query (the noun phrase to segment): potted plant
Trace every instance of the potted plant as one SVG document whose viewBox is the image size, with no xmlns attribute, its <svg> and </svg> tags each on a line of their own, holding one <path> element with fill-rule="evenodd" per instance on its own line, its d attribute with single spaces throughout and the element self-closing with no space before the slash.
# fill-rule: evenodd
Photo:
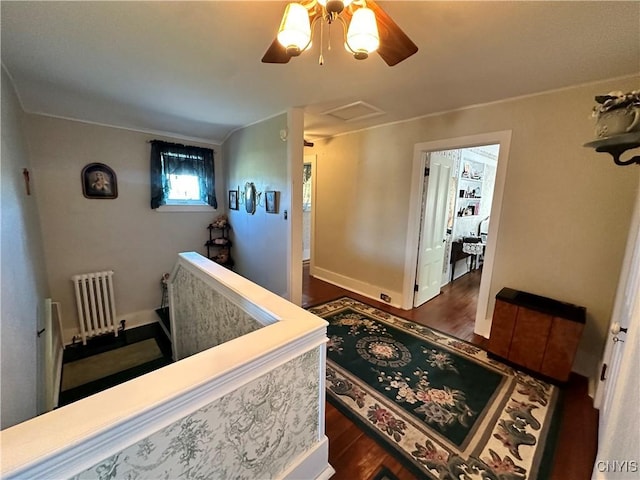
<svg viewBox="0 0 640 480">
<path fill-rule="evenodd" d="M 596 136 L 601 139 L 634 131 L 640 130 L 640 89 L 626 93 L 619 91 L 611 92 L 605 95 L 601 95 L 594 97 L 597 104 L 593 109 L 593 115 L 596 119 Z"/>
</svg>

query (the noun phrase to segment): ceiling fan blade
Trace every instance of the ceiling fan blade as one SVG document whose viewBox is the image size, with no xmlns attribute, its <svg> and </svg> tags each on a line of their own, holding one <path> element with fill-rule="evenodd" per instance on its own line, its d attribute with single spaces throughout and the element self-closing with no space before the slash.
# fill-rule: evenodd
<svg viewBox="0 0 640 480">
<path fill-rule="evenodd" d="M 291 56 L 287 54 L 285 47 L 280 44 L 276 37 L 272 43 L 265 53 L 262 59 L 262 63 L 267 63 L 284 64 L 289 62 Z"/>
<path fill-rule="evenodd" d="M 385 11 L 372 0 L 367 0 L 366 4 L 374 13 L 376 17 L 379 32 L 380 42 L 377 52 L 386 63 L 390 66 L 394 66 L 417 52 L 419 48 L 414 43 L 394 21 L 389 16 Z"/>
</svg>

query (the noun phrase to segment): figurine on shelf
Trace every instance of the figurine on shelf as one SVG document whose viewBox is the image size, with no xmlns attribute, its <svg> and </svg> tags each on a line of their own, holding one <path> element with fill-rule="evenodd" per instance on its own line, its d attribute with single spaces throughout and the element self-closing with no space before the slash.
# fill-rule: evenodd
<svg viewBox="0 0 640 480">
<path fill-rule="evenodd" d="M 226 214 L 222 214 L 217 217 L 214 220 L 211 225 L 216 228 L 225 228 L 228 224 L 228 218 Z"/>
<path fill-rule="evenodd" d="M 225 264 L 229 262 L 230 256 L 229 249 L 227 248 L 222 248 L 217 255 L 211 258 L 216 262 L 221 264 Z"/>
<path fill-rule="evenodd" d="M 164 308 L 168 306 L 168 281 L 170 277 L 170 273 L 164 273 L 161 278 L 161 286 L 162 292 L 161 307 L 159 308 Z"/>
</svg>

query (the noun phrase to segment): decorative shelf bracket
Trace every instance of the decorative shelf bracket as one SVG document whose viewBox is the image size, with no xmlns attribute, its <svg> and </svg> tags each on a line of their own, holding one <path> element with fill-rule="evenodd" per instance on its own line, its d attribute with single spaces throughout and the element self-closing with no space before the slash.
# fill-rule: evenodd
<svg viewBox="0 0 640 480">
<path fill-rule="evenodd" d="M 621 160 L 621 156 L 628 150 L 638 148 L 640 147 L 640 132 L 632 132 L 615 136 L 589 142 L 583 145 L 587 147 L 595 148 L 596 152 L 605 152 L 610 154 L 613 158 L 615 164 L 622 166 L 630 165 L 634 163 L 640 165 L 640 155 L 636 155 L 626 160 Z"/>
<path fill-rule="evenodd" d="M 626 160 L 620 160 L 620 156 L 627 150 L 635 147 L 628 147 L 624 148 L 605 150 L 597 150 L 595 151 L 611 153 L 614 161 L 617 165 L 624 166 L 636 163 L 640 165 L 640 155 L 634 156 Z"/>
</svg>

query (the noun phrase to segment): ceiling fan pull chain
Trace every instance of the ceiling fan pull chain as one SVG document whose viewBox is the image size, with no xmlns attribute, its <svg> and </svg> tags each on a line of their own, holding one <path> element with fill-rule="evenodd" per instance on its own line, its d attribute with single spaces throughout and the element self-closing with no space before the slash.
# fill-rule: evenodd
<svg viewBox="0 0 640 480">
<path fill-rule="evenodd" d="M 324 65 L 323 48 L 323 30 L 324 32 L 323 21 L 320 26 L 320 50 L 319 61 L 319 65 Z"/>
</svg>

